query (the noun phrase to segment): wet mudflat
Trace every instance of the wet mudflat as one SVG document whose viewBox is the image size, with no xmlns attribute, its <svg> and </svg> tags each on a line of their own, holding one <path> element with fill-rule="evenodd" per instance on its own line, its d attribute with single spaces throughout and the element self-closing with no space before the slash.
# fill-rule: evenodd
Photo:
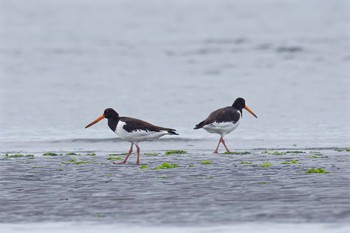
<svg viewBox="0 0 350 233">
<path fill-rule="evenodd" d="M 348 223 L 350 219 L 349 183 L 350 161 L 350 150 L 345 148 L 311 149 L 295 148 L 283 150 L 262 149 L 246 150 L 235 150 L 235 154 L 213 154 L 209 151 L 192 149 L 166 155 L 166 151 L 144 151 L 141 157 L 141 165 L 135 165 L 135 156 L 131 156 L 126 165 L 112 164 L 125 156 L 109 151 L 62 151 L 50 153 L 46 151 L 31 153 L 9 154 L 1 153 L 0 173 L 2 174 L 0 182 L 0 218 L 2 223 L 37 222 L 59 222 L 76 221 L 147 225 L 202 226 L 256 222 L 281 223 Z"/>
</svg>

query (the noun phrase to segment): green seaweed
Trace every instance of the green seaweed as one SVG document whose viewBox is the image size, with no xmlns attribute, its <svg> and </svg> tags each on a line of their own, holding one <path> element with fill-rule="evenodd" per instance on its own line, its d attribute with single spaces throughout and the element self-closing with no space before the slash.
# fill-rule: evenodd
<svg viewBox="0 0 350 233">
<path fill-rule="evenodd" d="M 44 156 L 58 156 L 59 154 L 52 152 L 47 152 L 42 155 Z"/>
<path fill-rule="evenodd" d="M 284 153 L 289 154 L 295 154 L 304 153 L 306 152 L 300 151 L 287 151 Z"/>
<path fill-rule="evenodd" d="M 112 153 L 107 156 L 109 156 L 113 157 L 114 156 L 123 156 L 128 154 L 126 153 L 122 152 L 124 153 L 118 153 L 120 154 L 114 153 Z"/>
<path fill-rule="evenodd" d="M 346 152 L 350 152 L 350 147 L 346 148 L 345 149 Z"/>
<path fill-rule="evenodd" d="M 255 184 L 265 184 L 263 185 L 267 184 L 270 184 L 272 182 L 267 182 L 261 181 L 263 182 L 258 182 Z"/>
<path fill-rule="evenodd" d="M 81 160 L 71 159 L 69 160 L 68 160 L 64 162 L 61 163 L 66 164 L 74 164 L 78 165 L 83 164 L 89 164 L 92 162 L 88 160 Z"/>
<path fill-rule="evenodd" d="M 72 155 L 78 155 L 74 152 L 67 152 L 65 155 L 69 156 Z"/>
<path fill-rule="evenodd" d="M 317 155 L 309 156 L 309 158 L 322 158 L 322 153 L 321 155 Z"/>
<path fill-rule="evenodd" d="M 328 174 L 331 172 L 327 172 L 325 169 L 321 168 L 311 168 L 307 171 L 305 172 L 308 174 L 314 174 L 312 173 L 321 174 Z"/>
<path fill-rule="evenodd" d="M 265 162 L 267 163 L 263 163 L 262 166 L 263 167 L 265 167 L 266 168 L 271 166 L 271 163 L 269 162 Z"/>
<path fill-rule="evenodd" d="M 165 169 L 167 169 L 176 168 L 180 166 L 174 163 L 162 163 L 162 164 L 154 168 L 154 170 Z"/>
<path fill-rule="evenodd" d="M 143 164 L 143 166 L 142 164 L 140 168 L 143 170 L 147 168 L 147 165 Z"/>
<path fill-rule="evenodd" d="M 240 164 L 252 164 L 252 162 L 246 161 L 241 161 Z"/>
<path fill-rule="evenodd" d="M 96 153 L 87 153 L 84 155 L 89 156 L 96 156 Z"/>
<path fill-rule="evenodd" d="M 165 155 L 178 154 L 186 154 L 187 152 L 183 150 L 169 150 L 171 151 L 167 151 L 166 150 Z"/>
<path fill-rule="evenodd" d="M 245 161 L 241 161 L 240 164 L 252 164 L 252 162 Z"/>
<path fill-rule="evenodd" d="M 264 154 L 269 154 L 269 151 L 267 150 L 265 150 L 261 153 Z"/>
<path fill-rule="evenodd" d="M 147 152 L 143 154 L 146 156 L 157 156 L 161 154 L 157 152 L 156 152 Z"/>
<path fill-rule="evenodd" d="M 188 165 L 187 168 L 191 168 L 195 167 L 194 164 L 192 164 L 192 163 Z"/>
<path fill-rule="evenodd" d="M 212 164 L 212 161 L 210 160 L 202 160 L 200 163 L 203 165 L 208 165 Z"/>
<path fill-rule="evenodd" d="M 251 153 L 247 151 L 235 152 L 227 152 L 227 151 L 223 154 L 227 154 L 240 155 L 244 155 L 251 154 Z"/>
<path fill-rule="evenodd" d="M 277 151 L 275 151 L 271 154 L 276 155 L 283 155 L 283 152 Z"/>
<path fill-rule="evenodd" d="M 283 164 L 297 164 L 300 162 L 297 160 L 287 160 L 283 162 L 280 163 Z"/>
<path fill-rule="evenodd" d="M 120 158 L 119 155 L 113 155 L 115 156 L 108 155 L 110 156 L 106 159 L 109 160 L 115 161 L 122 160 L 121 156 Z"/>
<path fill-rule="evenodd" d="M 13 158 L 28 158 L 33 159 L 34 157 L 34 155 L 30 154 L 18 154 L 20 153 L 14 154 L 7 154 L 7 152 L 4 156 L 4 159 Z"/>
</svg>

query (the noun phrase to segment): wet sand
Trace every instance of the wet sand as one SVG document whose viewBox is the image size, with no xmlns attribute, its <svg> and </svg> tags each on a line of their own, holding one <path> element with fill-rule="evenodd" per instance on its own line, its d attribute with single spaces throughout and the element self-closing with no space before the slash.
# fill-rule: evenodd
<svg viewBox="0 0 350 233">
<path fill-rule="evenodd" d="M 212 154 L 209 150 L 187 149 L 185 154 L 164 155 L 166 151 L 143 151 L 141 158 L 141 166 L 135 165 L 135 158 L 133 154 L 126 165 L 113 164 L 108 158 L 111 153 L 120 153 L 125 151 L 74 151 L 75 155 L 67 155 L 70 151 L 54 151 L 58 156 L 42 156 L 46 151 L 31 153 L 35 157 L 25 157 L 13 158 L 15 153 L 10 153 L 8 157 L 2 154 L 0 166 L 1 181 L 0 223 L 57 222 L 77 221 L 120 224 L 135 224 L 143 226 L 165 225 L 170 226 L 211 226 L 241 223 L 348 223 L 350 219 L 349 185 L 350 159 L 350 152 L 343 148 L 315 148 L 311 149 L 299 148 L 293 148 L 284 150 L 259 149 L 249 150 L 235 150 L 236 154 Z M 322 168 L 328 174 L 307 174 L 311 168 Z M 175 164 L 179 167 L 165 169 L 154 169 L 164 163 Z"/>
</svg>

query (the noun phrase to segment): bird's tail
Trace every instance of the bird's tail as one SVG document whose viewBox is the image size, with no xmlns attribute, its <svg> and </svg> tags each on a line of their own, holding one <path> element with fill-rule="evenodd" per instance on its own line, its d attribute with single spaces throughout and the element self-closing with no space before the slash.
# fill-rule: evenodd
<svg viewBox="0 0 350 233">
<path fill-rule="evenodd" d="M 179 135 L 176 131 L 175 129 L 170 129 L 166 132 L 168 132 L 168 134 L 173 135 Z"/>
<path fill-rule="evenodd" d="M 204 125 L 204 121 L 200 122 L 200 123 L 196 125 L 194 129 L 199 129 L 203 127 Z"/>
<path fill-rule="evenodd" d="M 168 131 L 166 132 L 170 135 L 179 135 L 176 131 L 176 129 L 168 128 L 161 127 L 159 129 L 164 131 Z"/>
</svg>

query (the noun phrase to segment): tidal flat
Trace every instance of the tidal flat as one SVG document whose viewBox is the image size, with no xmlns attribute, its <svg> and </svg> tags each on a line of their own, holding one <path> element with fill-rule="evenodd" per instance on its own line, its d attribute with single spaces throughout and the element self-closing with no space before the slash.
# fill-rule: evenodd
<svg viewBox="0 0 350 233">
<path fill-rule="evenodd" d="M 163 226 L 210 226 L 252 222 L 271 223 L 348 223 L 350 219 L 349 185 L 350 153 L 346 148 L 293 148 L 293 150 L 260 148 L 262 149 L 237 150 L 232 154 L 214 154 L 209 151 L 186 149 L 186 153 L 167 153 L 171 150 L 155 151 L 146 151 L 141 154 L 141 165 L 135 165 L 135 155 L 131 155 L 126 165 L 112 164 L 111 156 L 124 158 L 122 151 L 53 151 L 0 153 L 0 185 L 0 222 L 4 223 L 88 221 L 101 223 L 136 224 L 143 226 L 151 226 L 155 224 Z"/>
</svg>

